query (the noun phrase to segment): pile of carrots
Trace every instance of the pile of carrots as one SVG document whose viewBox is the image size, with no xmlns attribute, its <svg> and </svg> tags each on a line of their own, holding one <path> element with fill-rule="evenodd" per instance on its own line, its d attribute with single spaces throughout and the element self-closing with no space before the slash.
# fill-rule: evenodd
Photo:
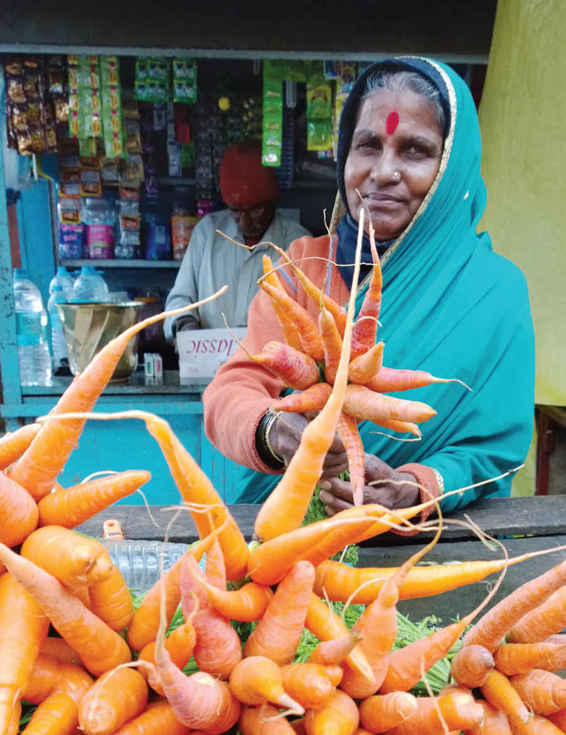
<svg viewBox="0 0 566 735">
<path fill-rule="evenodd" d="M 77 533 L 74 528 L 147 482 L 150 474 L 141 469 L 92 480 L 64 490 L 56 481 L 131 336 L 164 314 L 139 323 L 109 343 L 75 379 L 46 420 L 0 438 L 0 701 L 0 735 L 71 735 L 80 731 L 88 735 L 212 735 L 231 732 L 243 735 L 366 735 L 372 733 L 419 735 L 450 733 L 529 735 L 566 732 L 566 688 L 555 672 L 566 666 L 566 643 L 558 633 L 566 623 L 565 605 L 566 561 L 521 587 L 474 622 L 490 598 L 459 621 L 401 649 L 392 650 L 397 634 L 397 601 L 464 586 L 505 568 L 509 561 L 460 563 L 444 568 L 415 566 L 437 541 L 443 526 L 439 517 L 435 538 L 396 570 L 358 570 L 330 560 L 345 547 L 394 528 L 411 529 L 411 520 L 429 504 L 393 511 L 377 505 L 359 505 L 322 521 L 301 525 L 322 468 L 325 455 L 343 418 L 354 361 L 368 352 L 356 347 L 356 330 L 377 323 L 376 305 L 353 320 L 354 289 L 345 315 L 317 291 L 315 295 L 341 335 L 339 357 L 318 414 L 305 431 L 297 454 L 257 516 L 256 533 L 261 542 L 248 545 L 217 491 L 163 419 L 140 410 L 112 416 L 142 419 L 162 450 L 186 510 L 190 512 L 201 538 L 155 584 L 136 611 L 123 577 L 100 542 Z M 415 697 L 410 691 L 463 635 L 462 645 L 452 664 L 453 683 L 438 695 Z M 329 600 L 363 601 L 366 607 L 351 630 Z M 295 663 L 296 651 L 305 628 L 320 641 L 305 662 Z M 233 622 L 253 623 L 252 631 L 243 645 Z M 22 701 L 37 706 L 28 723 L 20 727 Z M 184 622 L 166 635 L 180 604 Z M 193 660 L 198 670 L 188 675 L 182 669 Z M 379 415 L 382 424 L 405 420 Z M 379 279 L 377 258 L 373 278 Z"/>
</svg>

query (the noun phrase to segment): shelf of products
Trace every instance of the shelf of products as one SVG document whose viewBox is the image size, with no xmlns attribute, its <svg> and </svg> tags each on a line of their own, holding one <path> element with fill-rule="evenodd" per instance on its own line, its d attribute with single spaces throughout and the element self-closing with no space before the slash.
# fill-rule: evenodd
<svg viewBox="0 0 566 735">
<path fill-rule="evenodd" d="M 155 260 L 133 259 L 63 259 L 59 262 L 66 267 L 74 267 L 91 266 L 101 268 L 152 268 L 175 269 L 180 267 L 180 261 L 172 260 Z"/>
</svg>

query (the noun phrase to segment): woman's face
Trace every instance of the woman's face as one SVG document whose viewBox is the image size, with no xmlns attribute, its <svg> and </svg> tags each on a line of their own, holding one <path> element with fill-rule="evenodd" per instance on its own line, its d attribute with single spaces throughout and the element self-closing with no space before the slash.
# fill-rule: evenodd
<svg viewBox="0 0 566 735">
<path fill-rule="evenodd" d="M 345 165 L 344 177 L 348 208 L 354 219 L 359 222 L 360 207 L 364 207 L 372 222 L 377 240 L 381 241 L 393 239 L 407 227 L 432 184 L 439 167 L 443 145 L 443 134 L 434 112 L 433 104 L 424 97 L 410 90 L 395 92 L 384 89 L 372 94 L 361 102 L 348 156 Z"/>
</svg>

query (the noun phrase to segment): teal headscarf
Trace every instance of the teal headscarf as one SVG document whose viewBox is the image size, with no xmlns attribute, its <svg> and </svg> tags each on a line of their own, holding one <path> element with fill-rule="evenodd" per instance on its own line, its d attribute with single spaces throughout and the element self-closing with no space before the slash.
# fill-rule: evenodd
<svg viewBox="0 0 566 735">
<path fill-rule="evenodd" d="M 479 496 L 509 495 L 512 475 L 496 480 L 492 479 L 517 468 L 525 459 L 532 433 L 534 402 L 534 338 L 527 286 L 519 268 L 493 252 L 489 234 L 476 232 L 487 198 L 480 171 L 481 139 L 475 104 L 466 83 L 450 68 L 434 60 L 406 57 L 376 64 L 365 71 L 352 92 L 341 121 L 341 140 L 349 143 L 352 122 L 367 74 L 393 66 L 424 73 L 440 90 L 449 107 L 443 155 L 437 177 L 410 225 L 389 248 L 382 259 L 383 295 L 378 338 L 386 342 L 384 363 L 392 367 L 426 370 L 439 377 L 459 378 L 472 388 L 471 392 L 456 383 L 437 384 L 397 395 L 431 404 L 438 415 L 421 426 L 423 437 L 420 442 L 403 442 L 381 435 L 377 426 L 367 421 L 359 425 L 366 452 L 374 453 L 394 468 L 410 462 L 431 466 L 442 475 L 445 491 L 486 483 L 445 499 L 442 504 L 445 512 L 464 506 Z M 248 469 L 240 502 L 261 502 L 279 479 L 259 474 Z M 339 154 L 339 188 L 345 158 Z M 358 296 L 358 309 L 368 287 L 365 283 Z"/>
</svg>

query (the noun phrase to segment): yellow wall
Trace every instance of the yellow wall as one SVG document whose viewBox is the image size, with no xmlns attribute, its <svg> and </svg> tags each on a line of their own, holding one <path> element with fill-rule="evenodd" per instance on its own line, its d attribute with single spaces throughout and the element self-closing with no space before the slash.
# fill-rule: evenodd
<svg viewBox="0 0 566 735">
<path fill-rule="evenodd" d="M 487 212 L 480 226 L 490 231 L 495 249 L 521 267 L 528 280 L 535 327 L 537 364 L 536 403 L 566 406 L 566 0 L 499 0 L 485 86 L 480 109 L 480 119 L 484 147 L 483 172 L 488 192 Z"/>
</svg>

